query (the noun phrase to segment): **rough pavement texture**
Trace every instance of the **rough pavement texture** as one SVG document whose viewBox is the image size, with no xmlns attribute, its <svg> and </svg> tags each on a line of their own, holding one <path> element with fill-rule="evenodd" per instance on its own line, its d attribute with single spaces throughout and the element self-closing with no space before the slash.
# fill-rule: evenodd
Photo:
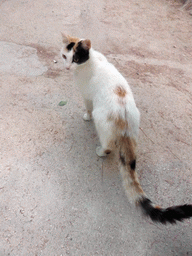
<svg viewBox="0 0 192 256">
<path fill-rule="evenodd" d="M 143 216 L 127 199 L 123 190 L 117 164 L 117 157 L 110 156 L 106 159 L 97 158 L 95 148 L 99 144 L 93 123 L 84 122 L 82 118 L 85 109 L 78 89 L 74 87 L 72 75 L 64 70 L 59 55 L 61 44 L 61 31 L 77 36 L 91 39 L 94 48 L 102 52 L 125 76 L 133 90 L 136 102 L 141 112 L 141 125 L 138 154 L 137 170 L 143 187 L 149 198 L 158 204 L 166 207 L 175 204 L 192 203 L 192 158 L 191 154 L 192 144 L 192 19 L 179 2 L 168 0 L 157 1 L 147 0 L 100 0 L 96 1 L 60 0 L 55 1 L 47 0 L 32 1 L 2 0 L 0 4 L 0 162 L 0 219 L 1 223 L 0 236 L 0 256 L 37 255 L 35 256 L 86 255 L 170 256 L 183 255 L 192 255 L 192 220 L 188 220 L 173 226 L 166 226 L 154 224 Z M 57 104 L 63 99 L 68 104 L 62 107 Z"/>
</svg>

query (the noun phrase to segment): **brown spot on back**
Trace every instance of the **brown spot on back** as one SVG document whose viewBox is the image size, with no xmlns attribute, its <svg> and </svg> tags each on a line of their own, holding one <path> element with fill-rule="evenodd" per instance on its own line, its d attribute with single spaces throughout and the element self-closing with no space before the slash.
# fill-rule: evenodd
<svg viewBox="0 0 192 256">
<path fill-rule="evenodd" d="M 129 129 L 128 128 L 128 122 L 120 117 L 119 117 L 115 119 L 115 123 L 116 127 L 117 127 L 121 130 Z"/>
<path fill-rule="evenodd" d="M 114 89 L 114 93 L 120 97 L 123 98 L 126 96 L 127 92 L 125 89 L 126 88 L 124 88 L 120 85 L 119 85 Z"/>
<path fill-rule="evenodd" d="M 128 124 L 127 120 L 125 120 L 121 117 L 119 116 L 121 115 L 116 116 L 111 114 L 108 116 L 108 120 L 111 121 L 113 121 L 116 127 L 117 128 L 121 130 L 129 129 L 128 128 Z"/>
</svg>

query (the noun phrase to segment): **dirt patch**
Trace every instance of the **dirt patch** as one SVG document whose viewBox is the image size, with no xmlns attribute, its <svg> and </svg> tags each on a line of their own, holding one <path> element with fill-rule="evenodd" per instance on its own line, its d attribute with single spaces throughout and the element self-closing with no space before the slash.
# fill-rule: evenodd
<svg viewBox="0 0 192 256">
<path fill-rule="evenodd" d="M 58 77 L 62 74 L 63 70 L 62 69 L 49 67 L 48 71 L 45 73 L 45 77 L 54 79 L 54 78 Z"/>
<path fill-rule="evenodd" d="M 43 60 L 46 60 L 48 63 L 51 62 L 58 53 L 52 48 L 46 48 L 43 46 L 36 44 L 31 44 L 29 45 L 37 50 L 38 57 Z"/>
<path fill-rule="evenodd" d="M 59 52 L 59 50 L 55 49 L 56 48 L 50 47 L 46 48 L 46 47 L 36 44 L 31 44 L 29 45 L 37 50 L 37 54 L 40 60 L 45 63 L 48 68 L 48 70 L 44 75 L 45 77 L 53 79 L 60 76 L 61 74 L 62 70 L 61 68 L 57 68 L 57 62 L 54 62 L 55 58 L 58 58 Z"/>
<path fill-rule="evenodd" d="M 161 75 L 166 77 L 167 76 L 172 74 L 175 75 L 183 76 L 184 75 L 184 71 L 181 69 L 171 68 L 165 65 L 160 66 L 158 65 L 151 65 L 146 63 L 144 64 L 139 64 L 138 62 L 134 61 L 130 61 L 126 63 L 129 68 L 130 72 L 130 77 L 141 80 L 143 82 L 147 82 L 145 81 L 151 82 L 150 77 L 157 76 Z"/>
<path fill-rule="evenodd" d="M 0 41 L 0 53 L 1 57 L 0 62 L 0 72 L 2 73 L 4 72 L 17 75 L 20 76 L 36 76 L 41 75 L 48 70 L 47 69 L 40 61 L 39 61 L 36 53 L 34 49 L 34 48 L 27 46 L 9 42 L 4 41 Z"/>
<path fill-rule="evenodd" d="M 146 50 L 148 49 L 136 47 L 130 47 L 132 48 L 128 49 L 128 54 L 131 55 L 138 57 L 144 58 L 146 57 L 150 58 L 154 58 L 154 57 L 156 53 L 151 51 Z"/>
</svg>

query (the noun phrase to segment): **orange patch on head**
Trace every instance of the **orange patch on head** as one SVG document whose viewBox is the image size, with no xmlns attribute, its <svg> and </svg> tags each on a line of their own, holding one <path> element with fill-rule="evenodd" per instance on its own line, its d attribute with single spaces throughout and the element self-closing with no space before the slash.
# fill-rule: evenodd
<svg viewBox="0 0 192 256">
<path fill-rule="evenodd" d="M 62 32 L 62 37 L 64 45 L 65 44 L 69 44 L 73 42 L 73 43 L 77 43 L 80 39 L 76 37 L 72 37 L 63 33 Z"/>
<path fill-rule="evenodd" d="M 118 96 L 122 98 L 124 98 L 126 96 L 127 92 L 125 89 L 126 88 L 124 88 L 120 85 L 119 85 L 114 89 L 114 93 Z"/>
<path fill-rule="evenodd" d="M 158 209 L 162 209 L 160 206 L 156 205 L 155 208 Z"/>
<path fill-rule="evenodd" d="M 75 52 L 78 45 L 78 42 L 80 41 L 77 41 L 74 46 L 73 48 L 74 52 Z"/>
<path fill-rule="evenodd" d="M 76 43 L 80 41 L 80 39 L 79 38 L 68 36 L 69 43 L 73 43 L 71 42 Z"/>
</svg>

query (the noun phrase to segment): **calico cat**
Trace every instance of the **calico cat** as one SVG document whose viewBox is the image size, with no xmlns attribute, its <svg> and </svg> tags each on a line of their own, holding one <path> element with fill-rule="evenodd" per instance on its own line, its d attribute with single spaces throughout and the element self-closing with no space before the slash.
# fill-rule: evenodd
<svg viewBox="0 0 192 256">
<path fill-rule="evenodd" d="M 61 57 L 63 58 L 65 68 L 74 70 L 74 77 L 75 81 L 79 87 L 85 102 L 86 112 L 83 117 L 86 122 L 93 118 L 100 142 L 101 146 L 96 148 L 96 154 L 101 157 L 110 154 L 112 150 L 119 149 L 119 154 L 120 170 L 127 195 L 143 210 L 144 214 L 148 216 L 155 222 L 159 222 L 164 224 L 169 223 L 174 223 L 183 219 L 192 217 L 192 205 L 187 205 L 175 206 L 164 209 L 153 204 L 146 196 L 139 182 L 136 172 L 136 151 L 139 131 L 140 115 L 135 103 L 132 92 L 126 80 L 110 62 L 100 53 L 92 49 L 90 40 L 73 37 L 62 34 L 64 46 L 61 50 Z"/>
</svg>

